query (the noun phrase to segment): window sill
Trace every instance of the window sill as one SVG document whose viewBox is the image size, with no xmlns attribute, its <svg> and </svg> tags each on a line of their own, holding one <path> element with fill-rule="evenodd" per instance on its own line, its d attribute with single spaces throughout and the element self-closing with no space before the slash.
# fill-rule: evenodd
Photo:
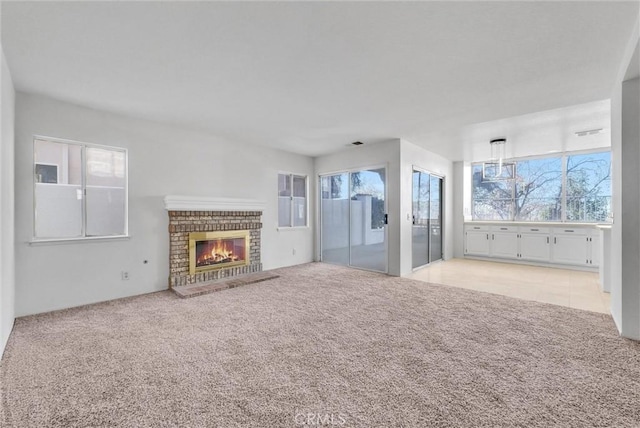
<svg viewBox="0 0 640 428">
<path fill-rule="evenodd" d="M 119 235 L 115 236 L 94 237 L 72 238 L 43 239 L 35 239 L 28 242 L 28 245 L 32 246 L 49 245 L 69 244 L 88 243 L 92 243 L 110 241 L 124 241 L 130 239 L 130 235 Z"/>
<path fill-rule="evenodd" d="M 277 227 L 276 231 L 294 231 L 307 230 L 311 228 L 308 226 L 298 226 L 294 227 Z"/>
</svg>

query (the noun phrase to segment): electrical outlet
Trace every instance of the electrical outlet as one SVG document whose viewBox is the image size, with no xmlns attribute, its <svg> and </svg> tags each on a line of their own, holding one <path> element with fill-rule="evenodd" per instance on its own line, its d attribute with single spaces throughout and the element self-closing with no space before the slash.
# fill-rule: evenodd
<svg viewBox="0 0 640 428">
<path fill-rule="evenodd" d="M 124 280 L 129 280 L 129 272 L 125 271 L 122 271 L 121 274 L 121 279 Z"/>
</svg>

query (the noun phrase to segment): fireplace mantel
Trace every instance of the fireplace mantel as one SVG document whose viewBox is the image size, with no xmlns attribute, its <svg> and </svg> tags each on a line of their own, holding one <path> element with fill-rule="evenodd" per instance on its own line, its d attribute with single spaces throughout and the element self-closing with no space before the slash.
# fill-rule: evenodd
<svg viewBox="0 0 640 428">
<path fill-rule="evenodd" d="M 168 211 L 264 211 L 265 205 L 263 201 L 247 199 L 227 198 L 218 198 L 190 196 L 183 196 L 169 195 L 164 198 L 165 209 Z"/>
</svg>

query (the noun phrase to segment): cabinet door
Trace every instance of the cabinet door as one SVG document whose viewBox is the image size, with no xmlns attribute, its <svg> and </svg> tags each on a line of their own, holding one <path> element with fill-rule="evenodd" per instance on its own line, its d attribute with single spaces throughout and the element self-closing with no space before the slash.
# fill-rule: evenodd
<svg viewBox="0 0 640 428">
<path fill-rule="evenodd" d="M 510 258 L 518 258 L 518 234 L 515 232 L 507 232 L 497 231 L 491 233 L 491 257 Z"/>
<path fill-rule="evenodd" d="M 466 231 L 466 254 L 489 256 L 489 233 L 485 231 Z"/>
<path fill-rule="evenodd" d="M 590 265 L 594 267 L 598 267 L 600 265 L 601 253 L 600 235 L 597 231 L 592 234 L 590 241 Z"/>
<path fill-rule="evenodd" d="M 561 264 L 580 265 L 587 265 L 588 255 L 588 243 L 586 235 L 578 235 L 558 234 L 553 237 L 553 245 L 552 262 Z"/>
<path fill-rule="evenodd" d="M 526 232 L 521 234 L 520 243 L 520 249 L 521 259 L 548 263 L 550 260 L 550 237 L 548 234 L 538 233 L 528 233 Z"/>
</svg>

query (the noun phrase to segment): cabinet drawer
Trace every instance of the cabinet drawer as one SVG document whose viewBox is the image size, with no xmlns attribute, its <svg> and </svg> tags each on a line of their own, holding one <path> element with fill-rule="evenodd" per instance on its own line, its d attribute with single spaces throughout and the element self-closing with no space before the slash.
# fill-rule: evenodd
<svg viewBox="0 0 640 428">
<path fill-rule="evenodd" d="M 528 227 L 520 227 L 519 230 L 520 233 L 534 233 L 549 234 L 550 232 L 550 228 L 546 227 L 532 227 L 526 226 Z"/>
<path fill-rule="evenodd" d="M 465 231 L 487 231 L 489 230 L 489 226 L 487 225 L 466 225 L 465 227 Z"/>
<path fill-rule="evenodd" d="M 563 228 L 554 228 L 552 232 L 556 235 L 562 235 L 581 236 L 585 236 L 589 235 L 590 231 L 589 229 L 585 228 L 576 228 L 567 227 Z"/>
<path fill-rule="evenodd" d="M 495 226 L 491 226 L 491 231 L 494 232 L 515 232 L 519 231 L 517 226 L 503 226 L 493 225 Z"/>
</svg>

